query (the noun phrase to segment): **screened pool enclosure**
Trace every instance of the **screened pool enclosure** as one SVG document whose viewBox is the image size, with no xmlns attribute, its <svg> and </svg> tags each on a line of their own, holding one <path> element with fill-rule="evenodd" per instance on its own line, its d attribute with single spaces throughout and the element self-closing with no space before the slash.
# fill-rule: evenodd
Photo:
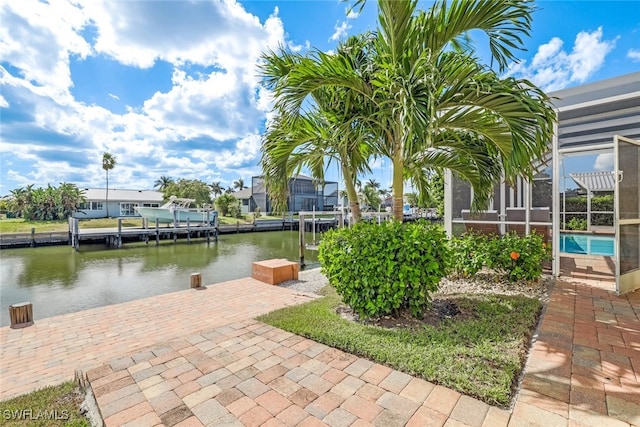
<svg viewBox="0 0 640 427">
<path fill-rule="evenodd" d="M 640 289 L 640 72 L 551 93 L 557 111 L 558 123 L 544 163 L 538 165 L 532 181 L 520 178 L 512 185 L 496 183 L 492 198 L 486 210 L 473 214 L 469 210 L 473 196 L 471 187 L 448 171 L 445 175 L 445 226 L 449 234 L 457 235 L 472 229 L 476 232 L 502 234 L 515 231 L 520 234 L 539 233 L 553 247 L 552 273 L 615 281 L 615 288 L 618 294 Z"/>
</svg>

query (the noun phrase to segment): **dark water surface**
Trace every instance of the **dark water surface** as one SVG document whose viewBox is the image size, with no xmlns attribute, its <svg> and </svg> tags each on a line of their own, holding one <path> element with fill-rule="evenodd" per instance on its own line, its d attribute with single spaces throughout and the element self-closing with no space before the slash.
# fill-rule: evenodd
<svg viewBox="0 0 640 427">
<path fill-rule="evenodd" d="M 122 249 L 108 249 L 103 245 L 81 245 L 78 253 L 68 246 L 58 246 L 4 250 L 0 251 L 0 326 L 6 326 L 10 324 L 8 306 L 27 300 L 33 304 L 34 320 L 53 316 L 142 298 L 187 289 L 190 285 L 190 274 L 198 272 L 203 274 L 203 284 L 211 284 L 251 276 L 251 262 L 274 258 L 284 258 L 298 262 L 298 232 L 279 231 L 220 235 L 218 244 L 194 241 L 190 244 L 179 240 L 177 244 L 164 242 L 159 246 L 141 243 L 126 243 Z M 317 252 L 306 251 L 305 261 L 308 267 L 317 266 Z"/>
</svg>

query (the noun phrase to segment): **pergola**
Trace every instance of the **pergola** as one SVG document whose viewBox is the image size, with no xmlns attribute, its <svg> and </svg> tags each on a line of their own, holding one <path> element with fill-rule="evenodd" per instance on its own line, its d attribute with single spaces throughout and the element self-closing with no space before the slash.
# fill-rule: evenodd
<svg viewBox="0 0 640 427">
<path fill-rule="evenodd" d="M 591 172 L 571 173 L 570 176 L 576 183 L 581 188 L 587 192 L 587 230 L 591 230 L 591 219 L 592 215 L 591 202 L 593 193 L 602 192 L 609 192 L 613 193 L 615 190 L 615 180 L 614 173 L 610 171 L 600 171 L 596 172 Z"/>
</svg>

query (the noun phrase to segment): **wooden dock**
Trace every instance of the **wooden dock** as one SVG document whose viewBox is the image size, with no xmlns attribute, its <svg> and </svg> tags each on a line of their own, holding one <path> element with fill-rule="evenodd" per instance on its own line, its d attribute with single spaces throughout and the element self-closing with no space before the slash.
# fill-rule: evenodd
<svg viewBox="0 0 640 427">
<path fill-rule="evenodd" d="M 4 249 L 58 245 L 69 245 L 77 249 L 83 243 L 104 243 L 110 247 L 120 248 L 126 242 L 155 242 L 157 246 L 161 240 L 171 240 L 186 239 L 188 243 L 193 239 L 205 239 L 208 243 L 212 239 L 217 242 L 218 234 L 271 231 L 299 230 L 300 222 L 297 218 L 259 220 L 252 224 L 241 223 L 221 225 L 189 224 L 183 223 L 178 226 L 166 225 L 134 227 L 124 227 L 119 222 L 119 227 L 86 229 L 79 227 L 78 220 L 71 218 L 69 222 L 69 231 L 45 232 L 36 232 L 35 228 L 29 233 L 6 233 L 0 234 L 0 249 Z M 321 233 L 338 226 L 338 221 L 333 218 L 308 218 L 304 220 L 304 231 Z"/>
<path fill-rule="evenodd" d="M 155 227 L 122 227 L 120 219 L 117 228 L 107 228 L 79 229 L 77 219 L 70 222 L 69 243 L 78 251 L 81 241 L 104 241 L 108 246 L 118 248 L 122 247 L 124 241 L 142 241 L 146 243 L 154 240 L 156 245 L 160 245 L 160 240 L 172 239 L 175 243 L 179 237 L 185 238 L 189 244 L 192 238 L 205 238 L 208 244 L 212 238 L 217 242 L 218 238 L 218 226 L 214 225 L 200 224 L 192 225 L 188 222 L 185 224 L 176 224 L 162 227 L 156 222 Z"/>
</svg>

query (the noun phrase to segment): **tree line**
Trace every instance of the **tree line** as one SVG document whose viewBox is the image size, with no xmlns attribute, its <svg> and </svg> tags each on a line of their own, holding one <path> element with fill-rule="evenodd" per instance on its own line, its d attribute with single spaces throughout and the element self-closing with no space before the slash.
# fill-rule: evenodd
<svg viewBox="0 0 640 427">
<path fill-rule="evenodd" d="M 52 186 L 49 184 L 45 188 L 29 185 L 23 188 L 18 188 L 10 191 L 10 196 L 2 200 L 4 207 L 11 215 L 32 221 L 47 220 L 59 220 L 66 219 L 79 209 L 82 203 L 86 201 L 83 190 L 80 190 L 75 184 L 65 183 L 61 183 L 58 187 Z"/>
</svg>

